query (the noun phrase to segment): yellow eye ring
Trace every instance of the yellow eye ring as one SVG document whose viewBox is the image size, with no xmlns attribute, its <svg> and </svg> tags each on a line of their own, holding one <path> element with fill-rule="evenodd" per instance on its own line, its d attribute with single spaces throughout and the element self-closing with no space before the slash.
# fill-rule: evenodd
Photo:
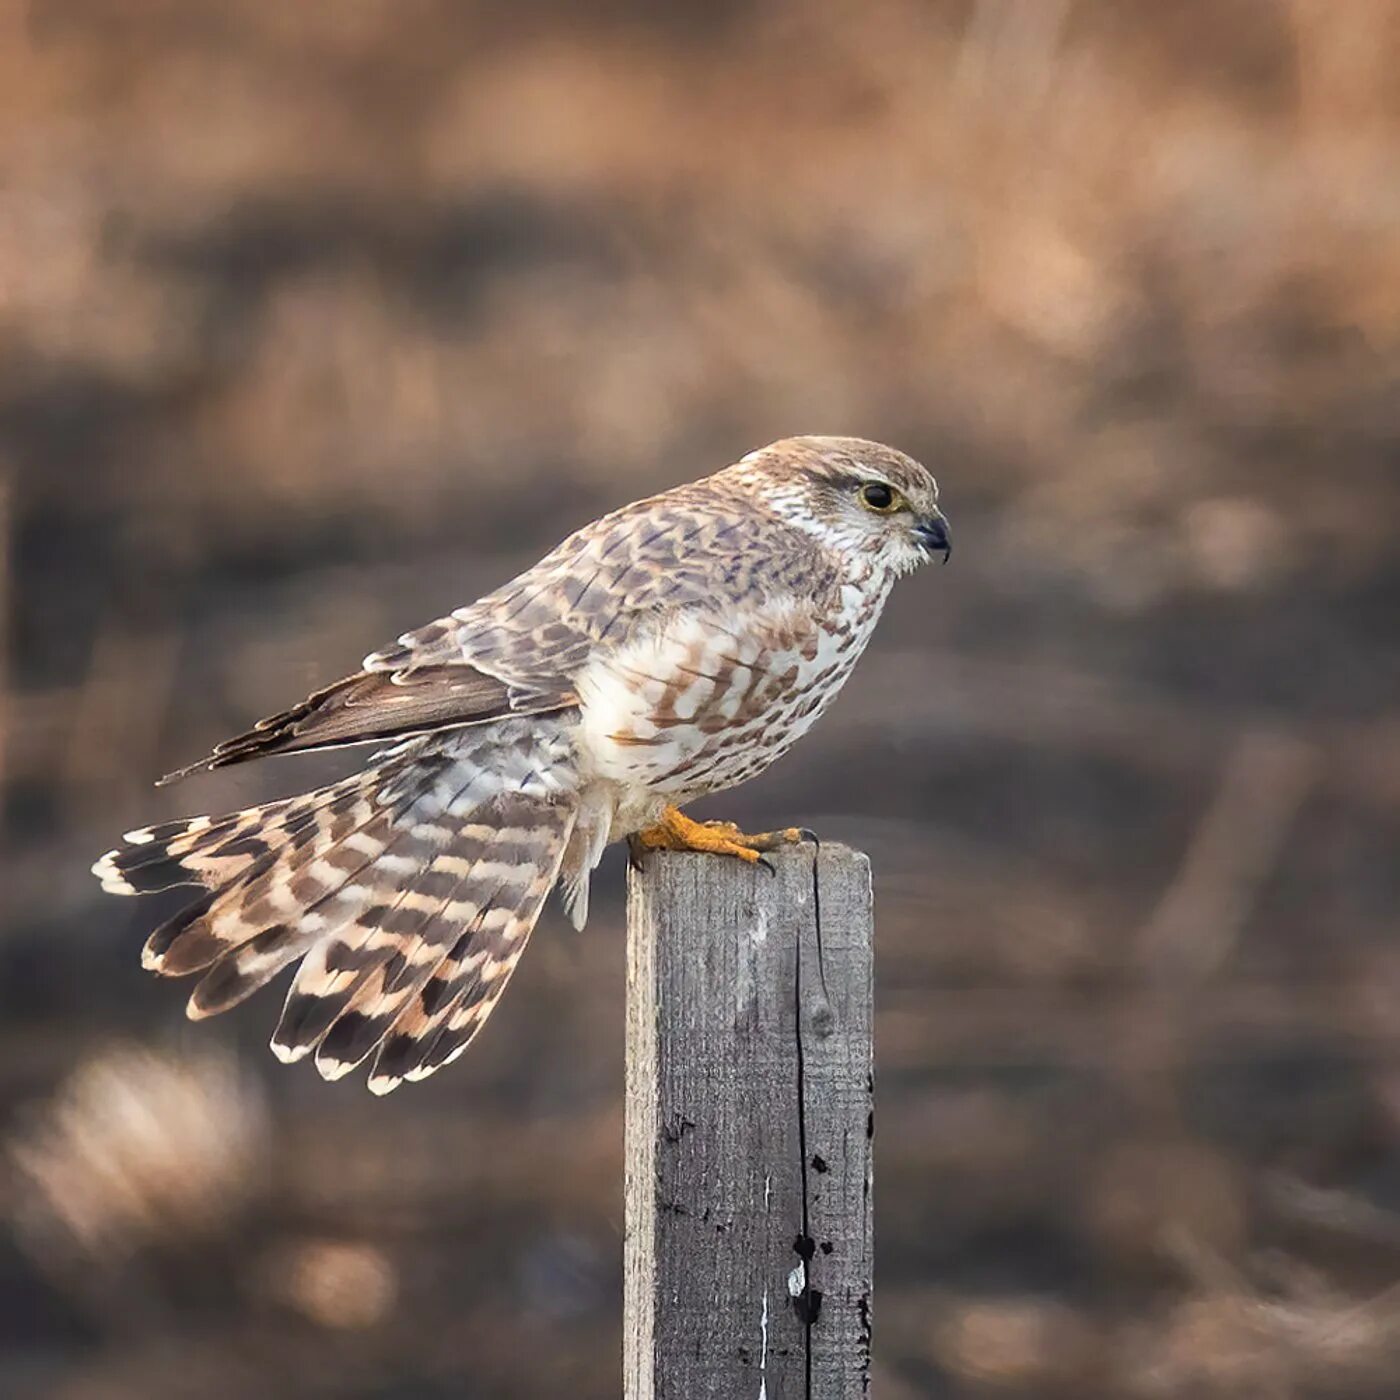
<svg viewBox="0 0 1400 1400">
<path fill-rule="evenodd" d="M 860 489 L 859 494 L 862 504 L 868 509 L 879 514 L 889 514 L 903 506 L 903 497 L 895 488 L 884 482 L 874 481 L 865 483 Z"/>
</svg>

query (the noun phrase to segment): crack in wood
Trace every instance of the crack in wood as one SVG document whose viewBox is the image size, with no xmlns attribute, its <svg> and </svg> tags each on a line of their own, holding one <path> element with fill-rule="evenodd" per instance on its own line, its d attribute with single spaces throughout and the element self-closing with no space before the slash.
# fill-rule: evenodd
<svg viewBox="0 0 1400 1400">
<path fill-rule="evenodd" d="M 830 847 L 776 853 L 776 877 L 704 856 L 654 853 L 630 878 L 628 978 L 627 1222 L 624 1393 L 628 1400 L 722 1400 L 761 1393 L 768 1400 L 856 1400 L 867 1393 L 869 1376 L 871 1017 L 871 917 L 869 864 L 857 852 Z"/>
</svg>

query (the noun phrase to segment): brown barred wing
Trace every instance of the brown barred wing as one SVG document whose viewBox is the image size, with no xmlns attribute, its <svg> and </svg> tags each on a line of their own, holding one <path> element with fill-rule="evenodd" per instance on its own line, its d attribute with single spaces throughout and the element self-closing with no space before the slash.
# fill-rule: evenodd
<svg viewBox="0 0 1400 1400">
<path fill-rule="evenodd" d="M 164 776 L 160 786 L 198 772 L 272 755 L 381 742 L 466 726 L 485 724 L 517 714 L 558 713 L 576 706 L 577 700 L 566 684 L 554 678 L 526 687 L 516 686 L 476 668 L 461 663 L 448 666 L 425 666 L 402 676 L 363 671 L 323 688 L 287 710 L 259 721 L 251 730 L 218 744 L 207 757 Z"/>
</svg>

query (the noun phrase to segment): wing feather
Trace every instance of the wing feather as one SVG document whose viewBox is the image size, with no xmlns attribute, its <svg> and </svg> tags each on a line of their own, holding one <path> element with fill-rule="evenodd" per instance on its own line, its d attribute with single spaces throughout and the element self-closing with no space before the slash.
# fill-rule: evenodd
<svg viewBox="0 0 1400 1400">
<path fill-rule="evenodd" d="M 511 716 L 554 713 L 574 707 L 578 699 L 566 685 L 549 688 L 515 686 L 476 667 L 460 664 L 425 667 L 403 676 L 377 671 L 362 671 L 323 688 L 287 710 L 259 721 L 249 730 L 216 746 L 210 756 L 161 778 L 162 785 L 193 773 L 272 755 L 399 739 L 410 735 L 479 724 Z"/>
</svg>

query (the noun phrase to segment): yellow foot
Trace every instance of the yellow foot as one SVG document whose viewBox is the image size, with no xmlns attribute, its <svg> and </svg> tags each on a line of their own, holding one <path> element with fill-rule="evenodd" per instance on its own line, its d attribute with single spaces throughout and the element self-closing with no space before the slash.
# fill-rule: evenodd
<svg viewBox="0 0 1400 1400">
<path fill-rule="evenodd" d="M 755 834 L 744 833 L 733 823 L 717 821 L 696 822 L 674 807 L 667 807 L 656 824 L 638 833 L 632 838 L 634 854 L 655 849 L 698 851 L 733 856 L 746 862 L 768 864 L 759 853 L 814 838 L 812 832 L 796 827 Z"/>
</svg>

